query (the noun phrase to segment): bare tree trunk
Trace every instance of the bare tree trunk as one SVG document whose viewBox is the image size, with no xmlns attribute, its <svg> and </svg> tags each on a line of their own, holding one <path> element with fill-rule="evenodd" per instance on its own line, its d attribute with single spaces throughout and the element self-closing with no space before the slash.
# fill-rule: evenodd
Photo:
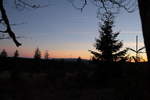
<svg viewBox="0 0 150 100">
<path fill-rule="evenodd" d="M 143 33 L 144 41 L 146 49 L 147 54 L 148 62 L 150 62 L 150 0 L 138 0 L 139 11 L 140 13 L 141 20 Z M 150 79 L 149 81 L 150 75 L 150 69 L 149 67 L 150 63 L 148 63 L 147 66 L 142 66 L 144 67 L 144 71 L 143 76 L 144 74 L 143 80 L 144 78 L 143 82 L 144 82 L 143 86 L 144 92 L 143 90 L 144 94 L 144 100 L 150 100 Z"/>
<path fill-rule="evenodd" d="M 150 62 L 150 1 L 148 0 L 138 0 L 139 8 L 141 19 L 143 33 L 144 41 L 146 49 L 147 54 L 148 62 Z"/>
</svg>

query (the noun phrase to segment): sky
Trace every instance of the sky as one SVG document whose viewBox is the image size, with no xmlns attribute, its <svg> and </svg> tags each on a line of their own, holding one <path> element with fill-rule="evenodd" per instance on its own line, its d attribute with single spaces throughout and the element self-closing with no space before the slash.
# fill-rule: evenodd
<svg viewBox="0 0 150 100">
<path fill-rule="evenodd" d="M 42 54 L 44 54 L 45 50 L 49 51 L 50 58 L 76 58 L 80 56 L 81 58 L 86 59 L 91 59 L 91 54 L 87 51 L 90 50 L 95 50 L 94 47 L 95 40 L 99 35 L 98 28 L 99 30 L 99 23 L 98 25 L 99 20 L 97 17 L 97 13 L 98 9 L 94 5 L 90 3 L 84 8 L 83 12 L 74 8 L 67 0 L 51 0 L 47 3 L 48 2 L 40 2 L 40 4 L 49 4 L 48 7 L 41 8 L 37 9 L 33 9 L 29 8 L 25 9 L 16 9 L 13 3 L 13 2 L 8 0 L 7 2 L 6 0 L 6 8 L 8 16 L 10 20 L 11 24 L 17 24 L 19 25 L 12 26 L 13 31 L 15 32 L 17 36 L 21 36 L 25 38 L 22 38 L 18 39 L 22 44 L 22 46 L 18 48 L 16 47 L 11 39 L 9 40 L 0 40 L 0 52 L 4 49 L 7 51 L 9 56 L 13 56 L 15 50 L 19 50 L 20 56 L 23 57 L 31 57 L 32 59 L 35 49 L 38 48 L 42 51 Z M 130 13 L 125 12 L 127 11 L 121 10 L 120 14 L 117 14 L 115 18 L 114 28 L 114 32 L 120 32 L 118 39 L 122 41 L 124 45 L 123 48 L 129 47 L 135 49 L 135 38 L 137 34 L 139 37 L 139 48 L 144 46 L 143 42 L 143 38 L 141 30 L 141 24 L 138 9 L 134 12 Z"/>
</svg>

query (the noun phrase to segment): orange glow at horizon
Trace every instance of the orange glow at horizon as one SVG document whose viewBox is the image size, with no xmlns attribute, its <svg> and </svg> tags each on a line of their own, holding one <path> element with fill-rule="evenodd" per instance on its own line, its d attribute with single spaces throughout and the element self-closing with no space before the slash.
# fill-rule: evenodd
<svg viewBox="0 0 150 100">
<path fill-rule="evenodd" d="M 139 62 L 147 62 L 148 61 L 146 53 L 142 53 L 144 54 L 139 54 L 139 58 L 140 57 L 142 61 Z M 134 53 L 129 52 L 129 54 L 128 52 L 129 57 L 134 57 L 132 56 L 136 57 L 136 54 Z M 135 62 L 133 60 L 130 62 Z"/>
<path fill-rule="evenodd" d="M 81 57 L 83 59 L 90 59 L 90 53 L 87 51 L 77 50 L 79 51 L 75 50 L 77 51 L 57 51 L 49 52 L 50 56 L 50 58 L 76 58 Z"/>
<path fill-rule="evenodd" d="M 57 51 L 48 51 L 49 55 L 49 58 L 76 58 L 81 57 L 83 59 L 90 59 L 90 53 L 87 51 L 78 50 L 74 51 L 68 51 L 70 50 L 66 51 L 59 51 L 55 50 Z M 20 52 L 20 57 L 22 57 L 33 58 L 34 52 L 35 51 L 29 52 L 30 51 L 26 52 L 23 52 L 23 50 L 21 54 Z M 41 49 L 41 55 L 43 59 L 44 57 L 45 51 L 42 51 Z"/>
<path fill-rule="evenodd" d="M 73 47 L 69 45 L 67 46 L 66 45 L 63 47 L 66 47 L 66 50 L 65 48 L 61 48 L 61 47 L 57 49 L 53 49 L 53 50 L 50 48 L 47 49 L 49 53 L 49 58 L 76 58 L 81 57 L 83 59 L 90 59 L 91 57 L 91 53 L 87 50 L 81 47 L 86 46 L 87 49 L 88 47 L 87 45 L 83 43 L 82 45 L 82 43 L 80 44 L 78 49 L 74 49 Z M 34 47 L 28 46 L 22 46 L 18 48 L 17 48 L 14 46 L 10 46 L 4 45 L 3 48 L 2 47 L 0 50 L 1 51 L 3 50 L 1 49 L 5 49 L 8 54 L 9 57 L 10 55 L 10 57 L 14 55 L 15 50 L 18 50 L 19 51 L 19 55 L 20 57 L 33 58 L 35 50 L 35 49 L 32 48 L 37 48 L 35 45 Z M 133 42 L 125 42 L 124 45 L 125 43 L 125 47 L 133 47 L 133 49 L 135 49 L 134 46 L 135 48 L 135 43 Z M 40 49 L 42 58 L 44 58 L 45 50 L 47 50 L 43 47 L 38 48 Z M 140 56 L 142 56 L 142 57 L 146 62 L 147 60 L 146 53 L 142 54 L 144 53 L 141 54 L 140 52 Z M 135 56 L 135 53 L 131 51 L 129 51 L 128 53 L 127 51 L 127 55 L 131 56 Z M 143 47 L 143 44 L 141 43 L 139 43 L 139 47 Z M 68 50 L 70 49 L 67 50 L 68 47 L 69 47 L 73 50 Z M 78 45 L 74 43 L 73 46 L 76 45 Z"/>
<path fill-rule="evenodd" d="M 91 53 L 85 50 L 56 50 L 54 51 L 48 50 L 49 54 L 49 58 L 76 58 L 81 57 L 83 59 L 90 59 L 91 57 Z M 22 57 L 29 58 L 33 58 L 34 54 L 34 52 L 35 50 L 20 48 L 16 49 L 19 51 L 19 56 Z M 15 51 L 15 48 L 10 48 L 6 47 L 8 48 L 4 48 L 8 54 L 8 56 L 13 56 Z M 144 59 L 145 63 L 147 61 L 147 57 L 145 53 L 144 54 L 140 54 L 140 56 Z M 41 52 L 41 57 L 44 58 L 45 50 L 40 50 Z M 129 53 L 127 55 L 131 56 L 135 56 L 135 53 L 131 52 L 127 52 Z"/>
</svg>

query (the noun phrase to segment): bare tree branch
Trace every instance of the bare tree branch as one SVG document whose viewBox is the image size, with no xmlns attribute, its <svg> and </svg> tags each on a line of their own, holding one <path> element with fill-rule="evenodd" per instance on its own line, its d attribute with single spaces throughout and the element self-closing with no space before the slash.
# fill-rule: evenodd
<svg viewBox="0 0 150 100">
<path fill-rule="evenodd" d="M 137 5 L 134 4 L 138 1 L 134 0 L 136 2 L 134 2 L 130 0 L 91 0 L 89 1 L 94 2 L 92 3 L 98 7 L 98 8 L 103 9 L 107 12 L 110 10 L 112 10 L 116 9 L 117 11 L 121 8 L 124 8 L 127 12 L 131 13 L 135 11 L 137 6 Z M 83 5 L 80 7 L 79 8 L 74 5 L 73 2 L 71 2 L 73 6 L 74 7 L 78 9 L 81 9 L 81 11 L 84 9 L 88 2 L 87 0 L 84 0 Z M 81 2 L 83 1 L 81 0 L 80 0 Z"/>
<path fill-rule="evenodd" d="M 118 2 L 115 0 L 110 0 L 110 2 L 117 5 L 122 8 L 124 8 L 127 12 L 131 13 L 135 11 L 135 9 L 130 10 L 130 7 L 125 6 L 127 5 L 122 5 L 122 2 Z M 130 2 L 130 1 L 129 0 L 129 2 Z M 129 4 L 129 3 L 128 2 L 128 4 Z M 133 7 L 133 6 L 132 5 L 132 7 Z"/>
<path fill-rule="evenodd" d="M 6 29 L 5 31 L 3 31 L 5 30 L 0 30 L 0 33 L 7 33 Z"/>
<path fill-rule="evenodd" d="M 32 3 L 27 0 L 14 0 L 14 4 L 16 5 L 16 8 L 21 7 L 24 9 L 25 7 L 34 8 L 42 8 L 50 6 L 48 5 L 50 4 L 45 5 L 35 4 Z"/>
<path fill-rule="evenodd" d="M 37 5 L 31 4 L 27 2 L 20 0 L 15 0 L 15 4 L 19 6 L 24 6 L 24 7 L 27 6 L 33 8 L 39 8 L 40 6 L 41 5 Z M 18 4 L 18 2 L 19 2 L 19 3 Z M 22 4 L 23 5 L 21 5 L 21 4 Z"/>
<path fill-rule="evenodd" d="M 76 7 L 78 6 L 74 4 L 74 0 L 68 0 L 72 5 L 74 8 L 80 10 L 82 12 L 84 8 L 85 8 L 87 4 L 87 0 L 81 0 L 81 3 L 84 3 L 80 6 L 82 7 Z"/>
<path fill-rule="evenodd" d="M 1 16 L 0 20 L 0 24 L 2 24 L 5 29 L 3 30 L 5 31 L 1 30 L 0 29 L 0 33 L 8 33 L 9 35 L 16 45 L 18 47 L 21 45 L 17 40 L 18 37 L 16 37 L 14 32 L 13 31 L 11 27 L 11 25 L 19 25 L 17 24 L 10 24 L 9 19 L 7 15 L 6 10 L 5 10 L 3 2 L 5 0 L 0 0 L 0 11 L 1 15 L 0 18 Z M 16 8 L 20 8 L 19 7 L 24 9 L 25 8 L 27 7 L 32 8 L 41 8 L 49 6 L 47 5 L 49 4 L 44 5 L 36 4 L 37 3 L 33 4 L 35 3 L 31 0 L 14 0 L 14 4 L 16 5 Z M 6 38 L 1 37 L 4 39 L 11 39 L 7 37 L 4 37 Z"/>
<path fill-rule="evenodd" d="M 10 26 L 8 18 L 5 10 L 3 6 L 3 0 L 0 0 L 0 8 L 2 19 L 3 19 L 5 24 L 6 24 L 6 31 L 13 40 L 17 47 L 19 47 L 21 45 L 17 40 L 15 34 L 12 30 Z"/>
<path fill-rule="evenodd" d="M 25 24 L 24 22 L 20 23 L 15 23 L 9 25 L 14 26 Z"/>
<path fill-rule="evenodd" d="M 84 0 L 84 3 L 82 7 L 81 8 L 81 13 L 87 4 L 87 0 Z"/>
<path fill-rule="evenodd" d="M 0 40 L 7 39 L 11 39 L 8 35 L 4 34 L 3 34 L 1 35 L 0 36 Z M 16 36 L 17 39 L 22 38 L 26 38 L 23 36 Z"/>
</svg>

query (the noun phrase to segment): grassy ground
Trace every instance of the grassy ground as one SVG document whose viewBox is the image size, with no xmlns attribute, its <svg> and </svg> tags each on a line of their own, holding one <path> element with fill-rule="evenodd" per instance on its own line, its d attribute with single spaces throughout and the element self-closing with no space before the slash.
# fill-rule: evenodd
<svg viewBox="0 0 150 100">
<path fill-rule="evenodd" d="M 41 60 L 25 59 L 17 58 L 19 59 L 9 58 L 4 59 L 0 59 L 0 99 L 3 100 L 143 100 L 144 96 L 144 80 L 146 77 L 144 73 L 145 67 L 149 65 L 146 63 L 100 63 L 98 64 L 90 62 L 65 61 L 63 60 L 58 61 L 52 60 Z"/>
</svg>

